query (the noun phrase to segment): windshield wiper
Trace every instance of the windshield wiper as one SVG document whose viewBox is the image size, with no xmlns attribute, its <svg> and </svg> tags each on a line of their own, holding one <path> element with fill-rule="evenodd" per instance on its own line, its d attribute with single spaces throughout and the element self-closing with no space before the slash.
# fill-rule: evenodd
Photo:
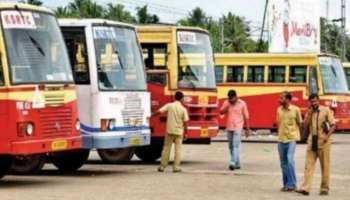
<svg viewBox="0 0 350 200">
<path fill-rule="evenodd" d="M 29 32 L 24 31 L 25 33 L 29 38 L 32 43 L 43 56 L 45 56 L 45 53 L 38 42 L 31 36 L 27 33 Z M 15 9 L 20 15 L 23 21 L 25 18 L 22 12 L 19 8 L 18 5 L 15 5 L 14 7 Z"/>
<path fill-rule="evenodd" d="M 117 53 L 119 63 L 122 70 L 123 68 L 124 70 L 124 64 L 122 62 L 121 58 L 119 54 L 119 51 L 117 50 L 115 50 L 116 55 Z"/>
<path fill-rule="evenodd" d="M 190 88 L 192 89 L 196 89 L 197 88 L 195 82 L 192 80 L 190 80 L 190 83 L 192 87 Z"/>
<path fill-rule="evenodd" d="M 45 53 L 38 42 L 32 37 L 28 34 L 28 36 L 30 40 L 32 43 L 43 56 L 45 56 Z"/>
</svg>

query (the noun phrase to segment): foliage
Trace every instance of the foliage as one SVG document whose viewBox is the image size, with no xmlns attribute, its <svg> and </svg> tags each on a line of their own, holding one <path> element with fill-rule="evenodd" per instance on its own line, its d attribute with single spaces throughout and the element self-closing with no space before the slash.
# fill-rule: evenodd
<svg viewBox="0 0 350 200">
<path fill-rule="evenodd" d="M 38 0 L 27 0 L 27 3 L 30 4 L 40 6 L 43 4 L 42 1 Z"/>
</svg>

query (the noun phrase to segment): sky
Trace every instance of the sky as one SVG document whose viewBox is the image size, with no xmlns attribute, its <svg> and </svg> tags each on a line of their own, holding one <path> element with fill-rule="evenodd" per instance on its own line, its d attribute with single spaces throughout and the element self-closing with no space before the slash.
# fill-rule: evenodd
<svg viewBox="0 0 350 200">
<path fill-rule="evenodd" d="M 252 26 L 261 26 L 265 2 L 265 0 L 97 0 L 97 2 L 103 5 L 110 2 L 123 4 L 130 11 L 134 12 L 135 8 L 147 4 L 149 5 L 149 11 L 160 16 L 162 22 L 174 23 L 179 19 L 185 17 L 188 12 L 194 8 L 199 6 L 209 15 L 217 19 L 224 14 L 231 12 L 237 15 L 245 17 L 249 21 L 251 21 Z M 340 18 L 340 8 L 341 0 L 329 0 L 329 20 Z M 52 8 L 67 5 L 71 0 L 43 0 L 44 5 Z M 348 17 L 347 24 L 347 29 L 350 29 L 350 0 L 346 0 L 347 6 L 346 12 Z M 319 0 L 321 4 L 321 15 L 326 16 L 326 0 Z"/>
</svg>

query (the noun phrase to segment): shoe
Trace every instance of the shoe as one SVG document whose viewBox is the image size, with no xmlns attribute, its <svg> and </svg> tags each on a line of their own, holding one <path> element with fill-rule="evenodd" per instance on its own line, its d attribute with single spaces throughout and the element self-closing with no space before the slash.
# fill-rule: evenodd
<svg viewBox="0 0 350 200">
<path fill-rule="evenodd" d="M 233 171 L 234 169 L 235 171 L 235 166 L 230 165 L 229 168 L 229 170 Z"/>
<path fill-rule="evenodd" d="M 309 191 L 308 193 L 307 191 L 300 189 L 294 191 L 296 192 L 303 195 L 308 196 L 309 195 Z"/>
<path fill-rule="evenodd" d="M 327 191 L 321 191 L 320 194 L 321 196 L 325 196 L 329 195 L 329 192 Z"/>
<path fill-rule="evenodd" d="M 174 174 L 175 173 L 179 173 L 183 171 L 180 169 L 173 169 Z"/>
<path fill-rule="evenodd" d="M 280 191 L 283 192 L 291 192 L 296 191 L 296 188 L 294 188 L 282 187 Z"/>
<path fill-rule="evenodd" d="M 235 170 L 240 170 L 241 168 L 242 167 L 239 166 L 235 167 Z"/>
<path fill-rule="evenodd" d="M 160 167 L 162 166 L 158 167 L 158 172 L 164 172 L 164 167 Z"/>
</svg>

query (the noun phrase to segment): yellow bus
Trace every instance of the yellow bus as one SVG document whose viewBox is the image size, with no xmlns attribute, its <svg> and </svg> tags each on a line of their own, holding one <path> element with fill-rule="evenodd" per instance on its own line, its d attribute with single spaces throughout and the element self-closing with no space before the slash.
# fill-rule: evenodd
<svg viewBox="0 0 350 200">
<path fill-rule="evenodd" d="M 185 106 L 188 110 L 190 119 L 187 128 L 187 142 L 191 142 L 208 143 L 212 137 L 216 136 L 218 132 L 217 111 L 217 93 L 215 81 L 214 64 L 213 54 L 208 32 L 200 28 L 188 27 L 183 27 L 172 25 L 148 25 L 146 26 L 138 26 L 137 30 L 147 70 L 147 81 L 148 89 L 151 94 L 151 108 L 153 112 L 157 110 L 165 104 L 172 101 L 176 91 L 182 91 L 185 95 Z M 151 146 L 137 148 L 136 155 L 143 160 L 155 160 L 160 157 L 165 130 L 166 115 L 152 116 L 150 120 L 151 132 Z"/>
<path fill-rule="evenodd" d="M 215 59 L 216 65 L 215 70 L 218 92 L 219 104 L 221 105 L 226 98 L 227 91 L 230 89 L 235 89 L 240 97 L 247 102 L 251 117 L 251 127 L 254 129 L 276 129 L 275 119 L 275 115 L 280 94 L 284 91 L 289 91 L 293 93 L 293 103 L 301 108 L 304 113 L 307 109 L 308 105 L 307 99 L 309 94 L 313 93 L 317 93 L 320 97 L 322 104 L 329 106 L 334 110 L 337 121 L 337 129 L 345 130 L 350 128 L 350 98 L 348 94 L 348 88 L 341 62 L 337 56 L 326 54 L 272 54 L 263 53 L 259 54 L 216 54 Z M 223 118 L 219 118 L 220 127 L 225 127 Z"/>
</svg>

